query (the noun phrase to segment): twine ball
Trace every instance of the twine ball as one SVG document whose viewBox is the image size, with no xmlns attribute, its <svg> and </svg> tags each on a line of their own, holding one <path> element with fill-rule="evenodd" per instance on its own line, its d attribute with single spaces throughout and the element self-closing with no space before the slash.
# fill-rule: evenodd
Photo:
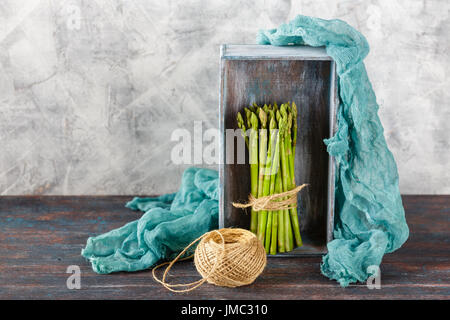
<svg viewBox="0 0 450 320">
<path fill-rule="evenodd" d="M 197 270 L 204 279 L 209 283 L 220 286 L 231 287 L 236 287 L 251 284 L 262 272 L 266 265 L 266 254 L 265 249 L 262 244 L 253 233 L 247 230 L 238 228 L 224 228 L 207 233 L 202 238 L 195 251 L 194 258 L 194 262 Z"/>
</svg>

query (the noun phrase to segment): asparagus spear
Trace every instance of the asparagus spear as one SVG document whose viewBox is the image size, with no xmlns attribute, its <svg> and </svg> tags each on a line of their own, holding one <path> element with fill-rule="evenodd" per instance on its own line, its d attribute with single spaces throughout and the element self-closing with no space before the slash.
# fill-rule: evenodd
<svg viewBox="0 0 450 320">
<path fill-rule="evenodd" d="M 286 251 L 285 240 L 284 216 L 284 210 L 280 210 L 277 215 L 278 217 L 278 248 L 279 252 L 282 253 Z M 282 185 L 281 170 L 278 170 L 276 178 L 276 183 L 275 192 L 277 193 L 281 193 L 282 191 Z"/>
<path fill-rule="evenodd" d="M 280 155 L 282 172 L 282 176 L 283 192 L 288 191 L 288 187 L 290 186 L 290 177 L 289 166 L 287 158 L 286 149 L 286 138 L 288 126 L 286 117 L 281 116 L 279 122 L 281 142 L 280 143 Z M 288 210 L 284 210 L 285 241 L 286 251 L 291 251 L 293 248 L 293 237 L 290 219 L 289 215 Z M 284 109 L 284 104 L 280 108 L 280 114 Z"/>
<path fill-rule="evenodd" d="M 292 113 L 287 113 L 288 106 L 284 105 L 280 107 L 280 112 L 287 125 L 285 129 L 285 136 L 284 145 L 286 152 L 286 160 L 289 171 L 286 171 L 287 180 L 286 189 L 285 191 L 293 189 L 295 186 L 294 158 L 292 150 L 292 141 L 291 137 L 292 129 L 292 121 L 293 123 Z M 302 241 L 299 228 L 298 216 L 296 207 L 289 209 L 290 218 L 292 226 L 292 230 L 294 234 L 295 242 L 297 246 L 302 246 Z"/>
<path fill-rule="evenodd" d="M 268 114 L 264 110 L 264 108 L 268 109 L 266 104 L 264 107 L 259 109 L 259 116 L 262 129 L 260 131 L 260 139 L 261 143 L 260 146 L 260 159 L 263 159 L 260 161 L 259 178 L 259 183 L 261 183 L 258 192 L 259 196 L 265 196 L 269 195 L 270 187 L 270 178 L 271 152 L 271 146 L 267 147 L 267 138 L 268 140 L 267 131 L 267 123 L 269 119 Z M 267 211 L 260 211 L 258 215 L 258 237 L 264 246 L 265 233 L 267 218 Z"/>
<path fill-rule="evenodd" d="M 258 188 L 257 197 L 263 197 L 264 178 L 265 168 L 267 153 L 267 116 L 261 108 L 257 108 L 255 116 L 258 115 L 260 124 L 259 129 L 259 146 L 258 181 Z M 260 237 L 259 235 L 261 231 L 259 227 L 260 223 L 260 211 L 256 214 L 257 216 L 256 226 L 257 231 L 256 234 Z"/>
<path fill-rule="evenodd" d="M 297 136 L 298 124 L 297 120 L 298 114 L 297 106 L 296 106 L 295 102 L 292 102 L 293 127 L 292 130 L 292 156 L 293 154 L 292 161 L 292 172 L 294 172 L 293 176 L 292 177 L 292 187 L 296 187 L 295 176 L 295 164 L 294 162 L 296 151 Z M 298 216 L 296 213 L 296 218 L 294 224 L 294 228 L 299 231 L 297 236 L 296 234 L 296 240 L 297 246 L 302 246 L 302 242 L 301 238 L 300 229 L 298 225 L 299 221 L 298 220 Z"/>
<path fill-rule="evenodd" d="M 252 127 L 251 121 L 251 117 L 252 111 L 248 108 L 244 108 L 245 113 L 246 115 L 247 127 L 250 128 Z"/>
<path fill-rule="evenodd" d="M 254 197 L 258 196 L 258 139 L 258 120 L 255 114 L 252 112 L 249 116 L 251 127 L 249 141 L 249 150 L 251 182 L 251 193 Z M 257 230 L 257 222 L 258 214 L 252 208 L 251 213 L 251 222 L 250 231 L 256 234 Z"/>
<path fill-rule="evenodd" d="M 292 112 L 293 118 L 292 137 L 292 147 L 294 156 L 295 156 L 295 152 L 297 139 L 298 119 L 297 121 L 298 111 L 295 102 L 292 102 Z"/>
<path fill-rule="evenodd" d="M 237 117 L 237 122 L 238 126 L 241 130 L 241 132 L 247 146 L 248 149 L 249 147 L 249 139 L 246 133 L 246 127 L 242 116 L 240 112 L 238 112 Z"/>
<path fill-rule="evenodd" d="M 272 221 L 271 226 L 271 230 L 266 233 L 266 251 L 269 250 L 271 254 L 277 254 L 278 228 L 278 211 L 270 211 L 269 214 L 269 221 Z M 279 134 L 277 130 L 276 137 L 275 152 L 273 162 L 272 177 L 270 178 L 275 178 L 273 185 L 271 183 L 271 188 L 270 193 L 273 194 L 277 192 L 276 180 L 278 176 L 280 160 L 280 147 Z M 267 223 L 267 229 L 269 229 L 269 223 Z"/>
<path fill-rule="evenodd" d="M 279 212 L 277 211 L 273 211 L 272 216 L 272 228 L 270 248 L 270 254 L 274 255 L 275 254 L 277 253 L 277 243 L 278 223 L 278 216 Z"/>
<path fill-rule="evenodd" d="M 276 174 L 278 170 L 279 158 L 279 149 L 278 132 L 275 117 L 272 111 L 270 109 L 269 113 L 270 123 L 269 127 L 270 131 L 270 135 L 269 148 L 267 160 L 267 166 L 265 178 L 265 184 L 268 179 L 270 181 L 269 186 L 269 190 L 264 190 L 264 195 L 274 194 L 275 190 L 275 180 Z M 262 228 L 265 228 L 265 239 L 264 243 L 265 247 L 267 253 L 269 253 L 272 230 L 272 219 L 273 211 L 264 211 L 261 215 L 262 220 L 261 225 Z"/>
<path fill-rule="evenodd" d="M 289 167 L 291 175 L 290 180 L 291 188 L 295 187 L 294 160 L 294 156 L 292 148 L 292 130 L 293 124 L 292 113 L 288 113 L 288 125 L 286 143 L 286 147 L 288 158 Z"/>
</svg>

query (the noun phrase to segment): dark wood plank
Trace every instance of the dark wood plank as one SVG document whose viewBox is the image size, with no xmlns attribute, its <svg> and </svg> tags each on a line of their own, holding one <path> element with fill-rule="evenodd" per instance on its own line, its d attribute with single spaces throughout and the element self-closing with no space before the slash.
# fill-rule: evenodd
<svg viewBox="0 0 450 320">
<path fill-rule="evenodd" d="M 386 255 L 381 268 L 381 290 L 369 290 L 363 283 L 344 288 L 322 276 L 319 271 L 320 257 L 269 258 L 266 270 L 252 285 L 235 289 L 223 288 L 207 284 L 190 293 L 178 294 L 169 292 L 154 281 L 149 270 L 135 273 L 120 273 L 108 275 L 98 275 L 92 271 L 90 265 L 80 254 L 88 236 L 100 234 L 137 218 L 142 214 L 124 208 L 124 203 L 132 197 L 115 196 L 111 197 L 0 197 L 0 299 L 243 299 L 450 299 L 450 196 L 403 196 L 404 203 L 411 232 L 410 238 L 404 246 L 394 253 Z M 191 261 L 178 263 L 171 274 L 170 280 L 176 282 L 189 282 L 199 278 Z M 67 277 L 66 270 L 68 265 L 79 265 L 82 273 L 80 290 L 69 290 L 66 286 Z"/>
</svg>

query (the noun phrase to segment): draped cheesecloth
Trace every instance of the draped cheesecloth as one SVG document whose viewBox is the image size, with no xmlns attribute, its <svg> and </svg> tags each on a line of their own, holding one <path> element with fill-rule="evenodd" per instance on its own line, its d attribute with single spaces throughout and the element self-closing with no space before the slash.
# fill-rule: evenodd
<svg viewBox="0 0 450 320">
<path fill-rule="evenodd" d="M 409 234 L 398 186 L 398 174 L 395 161 L 387 146 L 383 133 L 383 128 L 377 115 L 378 107 L 375 95 L 367 75 L 363 60 L 369 52 L 369 46 L 363 35 L 342 20 L 326 20 L 299 15 L 287 24 L 283 24 L 276 29 L 260 31 L 258 35 L 258 44 L 325 46 L 328 54 L 335 60 L 337 68 L 340 102 L 337 116 L 338 126 L 337 132 L 332 138 L 325 140 L 327 150 L 336 160 L 336 191 L 334 240 L 328 244 L 328 254 L 324 256 L 321 266 L 322 273 L 329 278 L 337 280 L 343 287 L 353 282 L 366 280 L 369 275 L 368 267 L 380 264 L 385 253 L 389 253 L 399 248 L 407 239 Z"/>
</svg>

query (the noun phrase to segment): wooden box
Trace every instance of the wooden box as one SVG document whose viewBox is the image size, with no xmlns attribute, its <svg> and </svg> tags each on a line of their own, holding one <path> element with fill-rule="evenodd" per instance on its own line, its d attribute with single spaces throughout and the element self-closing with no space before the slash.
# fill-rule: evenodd
<svg viewBox="0 0 450 320">
<path fill-rule="evenodd" d="M 220 177 L 221 186 L 219 227 L 239 227 L 248 229 L 250 221 L 250 210 L 237 209 L 232 206 L 231 202 L 246 202 L 250 191 L 250 176 L 247 152 L 245 164 L 229 163 L 232 158 L 236 159 L 236 147 L 233 154 L 227 154 L 225 129 L 237 129 L 236 114 L 254 102 L 258 104 L 293 101 L 297 104 L 299 112 L 299 120 L 296 154 L 296 181 L 298 185 L 308 182 L 309 186 L 298 194 L 298 210 L 303 246 L 285 254 L 277 254 L 285 256 L 320 254 L 326 253 L 326 245 L 332 238 L 334 210 L 334 190 L 335 168 L 334 160 L 327 152 L 323 139 L 331 137 L 335 132 L 338 101 L 336 68 L 335 63 L 326 53 L 325 49 L 305 46 L 289 46 L 281 47 L 262 45 L 222 45 L 221 50 L 220 95 L 220 128 L 221 132 Z"/>
</svg>

